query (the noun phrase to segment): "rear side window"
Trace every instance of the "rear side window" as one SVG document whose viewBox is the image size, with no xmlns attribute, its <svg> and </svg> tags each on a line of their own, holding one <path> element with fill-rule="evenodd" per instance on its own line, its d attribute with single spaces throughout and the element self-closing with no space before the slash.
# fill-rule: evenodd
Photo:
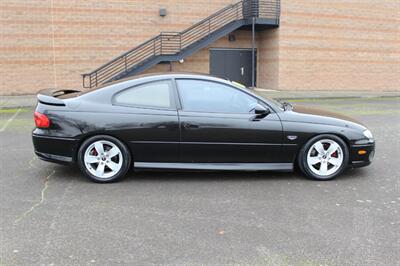
<svg viewBox="0 0 400 266">
<path fill-rule="evenodd" d="M 173 94 L 171 81 L 167 80 L 152 82 L 136 86 L 125 90 L 115 95 L 114 100 L 114 104 L 120 105 L 140 107 L 157 108 L 174 108 L 174 98 Z"/>
</svg>

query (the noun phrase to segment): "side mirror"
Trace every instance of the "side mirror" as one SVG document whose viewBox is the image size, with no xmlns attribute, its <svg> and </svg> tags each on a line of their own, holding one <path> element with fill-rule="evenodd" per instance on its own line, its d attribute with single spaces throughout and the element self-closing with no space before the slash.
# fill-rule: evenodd
<svg viewBox="0 0 400 266">
<path fill-rule="evenodd" d="M 258 103 L 254 109 L 255 114 L 259 115 L 268 114 L 270 113 L 270 109 L 263 106 L 259 104 Z"/>
<path fill-rule="evenodd" d="M 251 120 L 254 121 L 258 121 L 263 118 L 270 114 L 271 112 L 269 108 L 267 108 L 260 104 L 257 104 L 254 109 L 255 116 L 252 116 Z"/>
</svg>

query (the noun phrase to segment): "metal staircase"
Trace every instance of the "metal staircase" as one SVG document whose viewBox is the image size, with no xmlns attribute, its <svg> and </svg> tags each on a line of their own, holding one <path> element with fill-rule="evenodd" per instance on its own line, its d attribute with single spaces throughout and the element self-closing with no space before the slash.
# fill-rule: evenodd
<svg viewBox="0 0 400 266">
<path fill-rule="evenodd" d="M 83 74 L 83 88 L 93 88 L 112 81 L 137 74 L 163 61 L 178 61 L 190 55 L 214 42 L 220 38 L 239 28 L 254 24 L 270 27 L 278 27 L 280 15 L 280 0 L 243 0 L 235 4 L 229 5 L 181 32 L 164 32 L 117 57 L 89 73 Z"/>
</svg>

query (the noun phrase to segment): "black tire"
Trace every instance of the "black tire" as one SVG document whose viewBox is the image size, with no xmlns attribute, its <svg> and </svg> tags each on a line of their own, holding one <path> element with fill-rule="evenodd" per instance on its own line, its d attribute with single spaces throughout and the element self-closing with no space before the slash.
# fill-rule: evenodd
<svg viewBox="0 0 400 266">
<path fill-rule="evenodd" d="M 77 162 L 80 169 L 90 180 L 100 183 L 107 183 L 114 182 L 123 178 L 126 174 L 130 168 L 131 164 L 131 156 L 129 151 L 125 144 L 113 137 L 106 135 L 98 135 L 90 138 L 84 141 L 81 145 L 78 152 L 77 157 Z M 122 163 L 121 167 L 117 173 L 110 177 L 104 178 L 100 178 L 94 175 L 86 168 L 84 160 L 84 156 L 87 149 L 91 145 L 98 141 L 106 141 L 110 142 L 115 145 L 120 149 L 122 156 Z"/>
<path fill-rule="evenodd" d="M 327 134 L 322 134 L 324 135 L 319 135 L 311 139 L 303 146 L 298 155 L 298 165 L 302 173 L 309 178 L 316 180 L 323 181 L 331 180 L 343 173 L 346 168 L 348 164 L 349 158 L 349 154 L 348 147 L 344 141 L 339 137 L 335 135 Z M 330 140 L 335 142 L 339 145 L 343 152 L 343 159 L 342 163 L 338 169 L 333 173 L 329 175 L 320 175 L 312 171 L 310 167 L 307 162 L 307 157 L 308 153 L 312 146 L 320 140 Z"/>
</svg>

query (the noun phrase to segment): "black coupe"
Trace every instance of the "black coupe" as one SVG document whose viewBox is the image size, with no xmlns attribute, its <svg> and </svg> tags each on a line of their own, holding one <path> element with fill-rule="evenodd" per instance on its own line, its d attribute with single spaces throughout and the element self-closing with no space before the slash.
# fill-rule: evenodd
<svg viewBox="0 0 400 266">
<path fill-rule="evenodd" d="M 375 142 L 371 133 L 366 127 L 350 118 L 316 109 L 292 105 L 265 98 L 237 83 L 205 75 L 176 73 L 137 76 L 132 79 L 119 81 L 90 91 L 58 90 L 58 91 L 46 90 L 39 92 L 37 108 L 34 114 L 36 127 L 32 134 L 35 151 L 38 157 L 44 160 L 59 163 L 76 163 L 85 175 L 97 182 L 107 182 L 114 181 L 124 176 L 130 168 L 217 170 L 239 170 L 254 171 L 269 170 L 288 171 L 293 170 L 296 164 L 306 176 L 319 180 L 329 180 L 341 174 L 347 166 L 357 167 L 369 165 L 374 157 Z"/>
</svg>

